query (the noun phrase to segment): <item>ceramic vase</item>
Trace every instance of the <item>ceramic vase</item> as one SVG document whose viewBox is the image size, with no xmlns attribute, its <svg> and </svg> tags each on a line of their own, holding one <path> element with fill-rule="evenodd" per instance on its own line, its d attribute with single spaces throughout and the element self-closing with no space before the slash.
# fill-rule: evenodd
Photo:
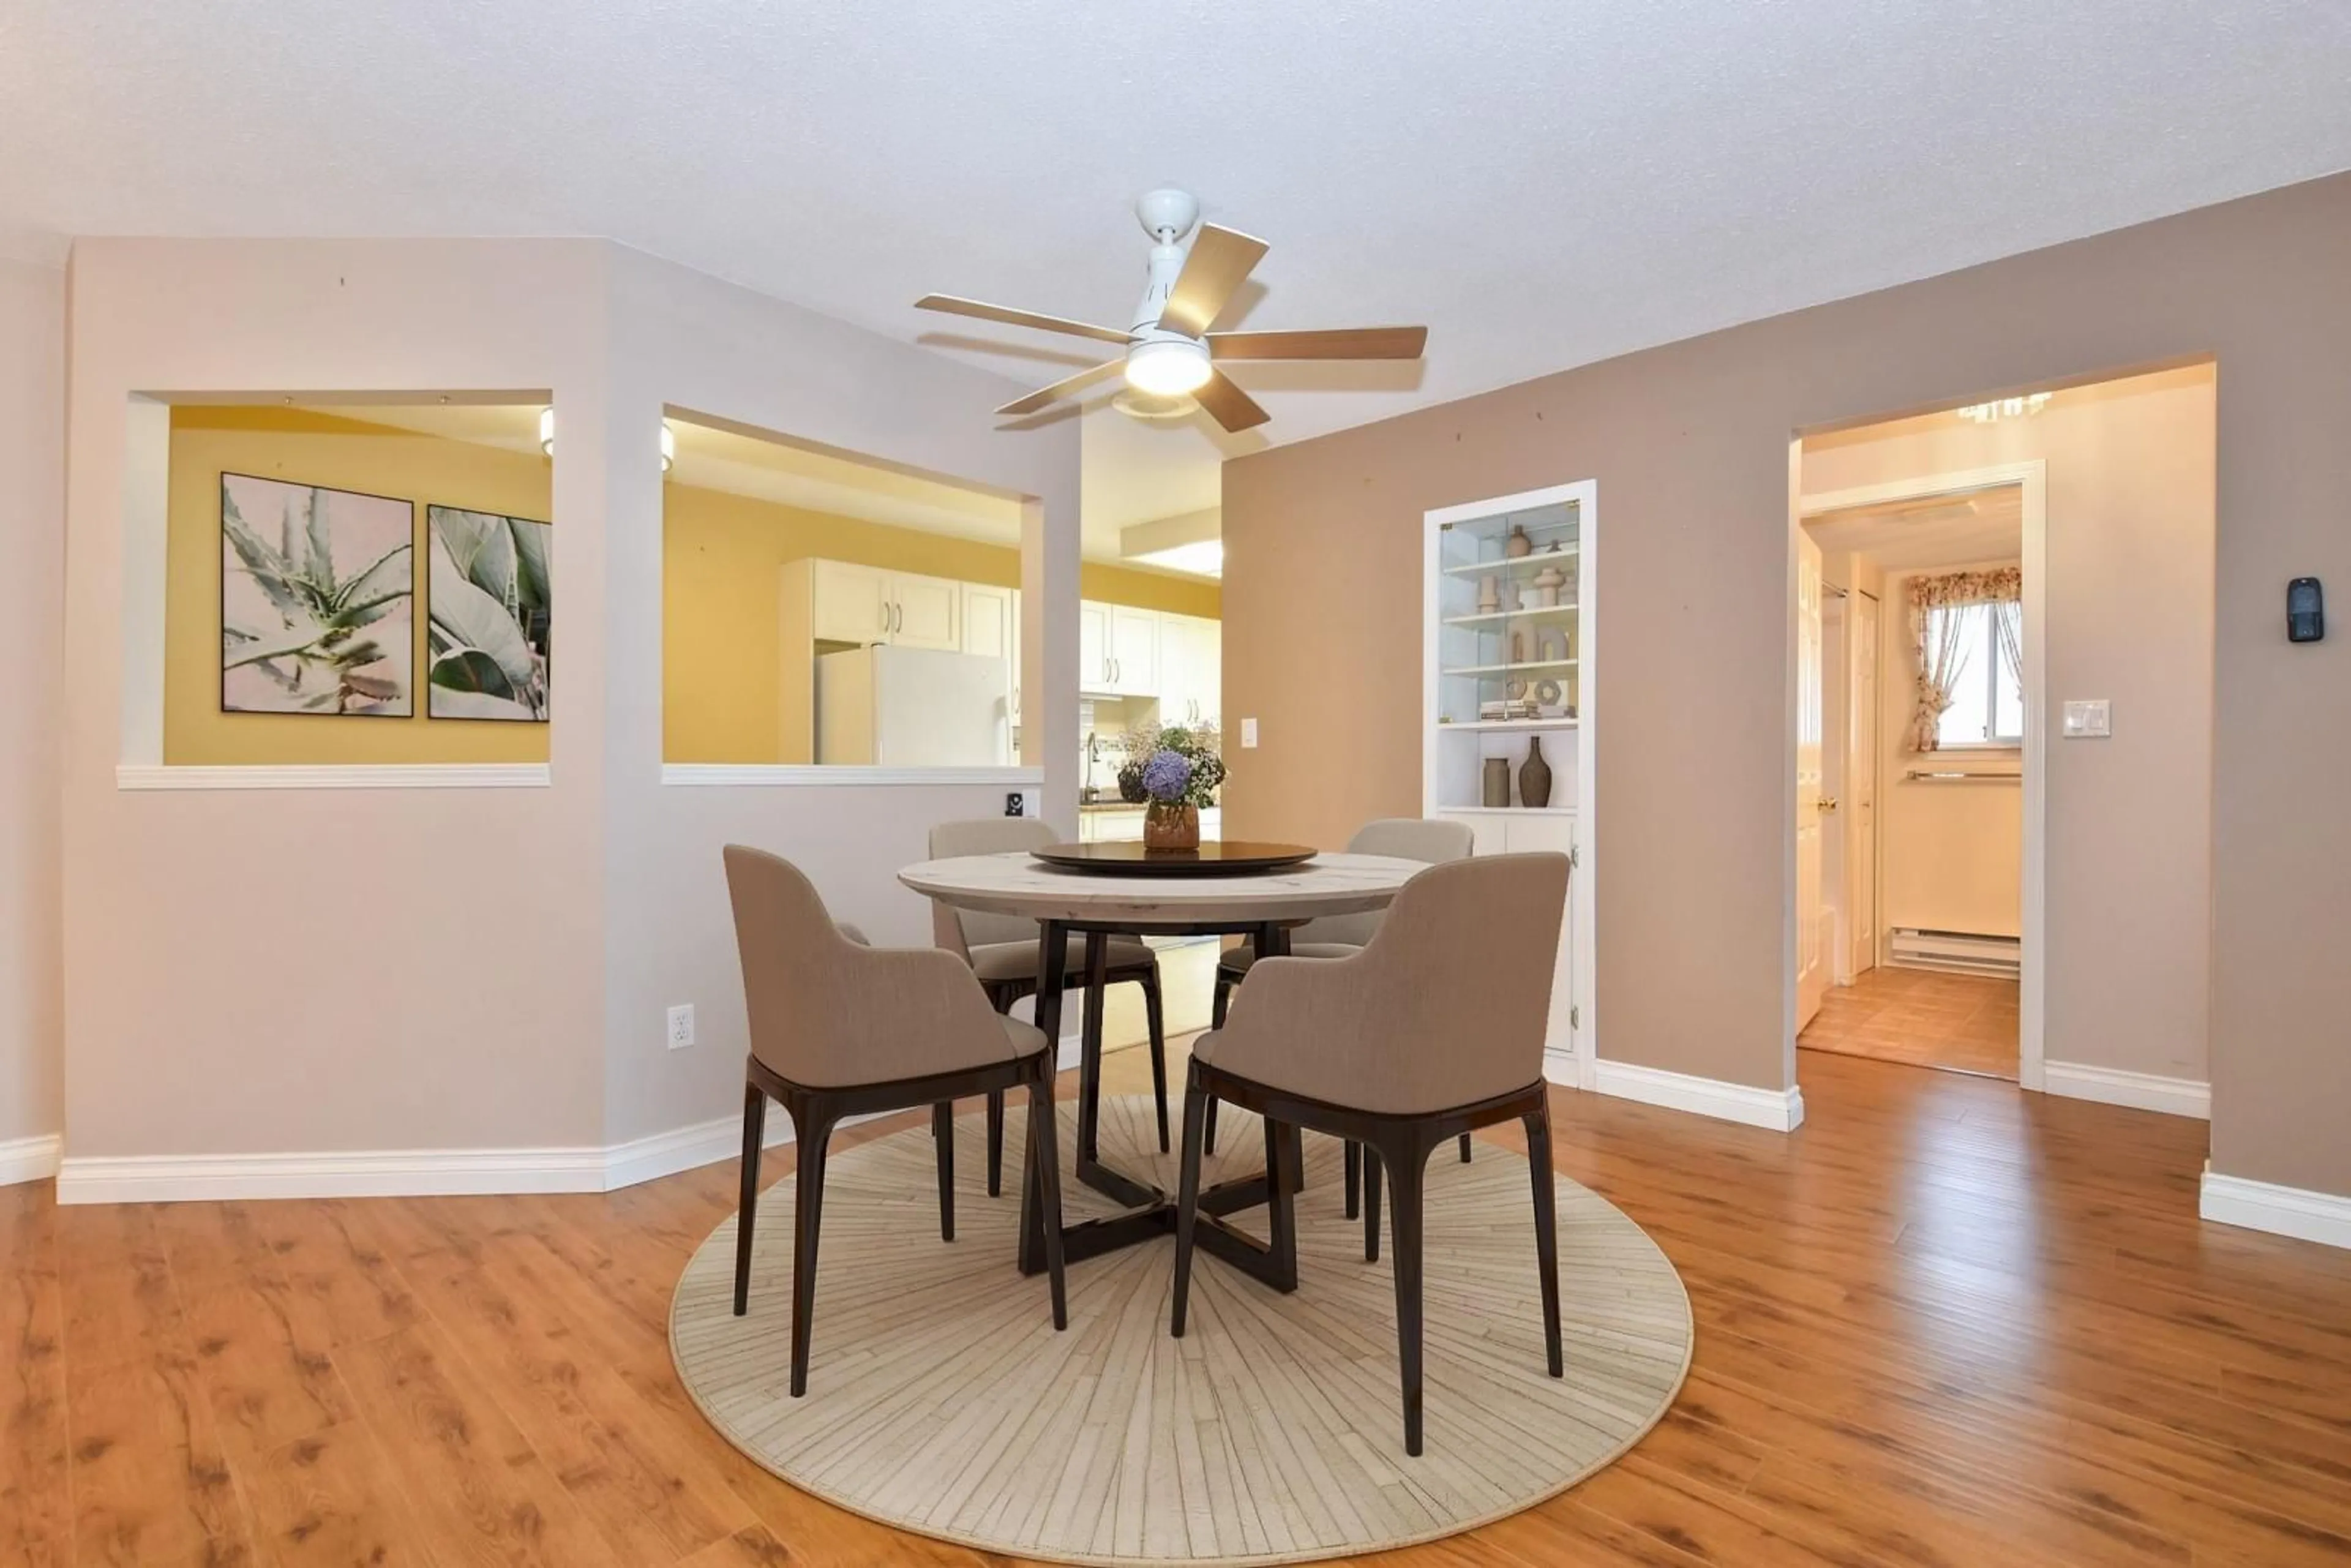
<svg viewBox="0 0 2351 1568">
<path fill-rule="evenodd" d="M 1501 606 L 1498 580 L 1495 576 L 1490 575 L 1481 578 L 1478 599 L 1478 612 L 1489 614 L 1499 612 Z"/>
<path fill-rule="evenodd" d="M 1197 807 L 1189 803 L 1154 801 L 1147 807 L 1143 826 L 1145 851 L 1196 851 L 1200 842 L 1200 825 Z"/>
<path fill-rule="evenodd" d="M 1520 526 L 1512 525 L 1505 542 L 1505 554 L 1507 558 L 1515 559 L 1524 558 L 1531 553 L 1533 549 L 1531 541 Z"/>
<path fill-rule="evenodd" d="M 1542 755 L 1540 736 L 1530 736 L 1529 753 L 1519 772 L 1519 790 L 1522 804 L 1531 808 L 1547 807 L 1550 800 L 1552 779 L 1552 771 Z"/>
<path fill-rule="evenodd" d="M 1561 591 L 1566 581 L 1565 576 L 1554 566 L 1548 565 L 1536 574 L 1533 584 L 1538 606 L 1545 608 L 1557 607 L 1561 602 Z"/>
<path fill-rule="evenodd" d="M 1510 802 L 1510 779 L 1508 759 L 1501 758 L 1489 758 L 1485 760 L 1483 769 L 1481 804 L 1488 808 L 1507 808 Z"/>
</svg>

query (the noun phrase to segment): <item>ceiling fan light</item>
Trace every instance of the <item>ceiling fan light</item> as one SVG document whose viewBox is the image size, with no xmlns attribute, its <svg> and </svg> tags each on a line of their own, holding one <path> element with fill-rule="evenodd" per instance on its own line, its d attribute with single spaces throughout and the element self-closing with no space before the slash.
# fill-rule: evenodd
<svg viewBox="0 0 2351 1568">
<path fill-rule="evenodd" d="M 1207 382 L 1213 372 L 1207 347 L 1196 342 L 1177 339 L 1163 339 L 1138 343 L 1127 353 L 1124 374 L 1130 385 L 1142 392 L 1167 398 L 1194 392 Z"/>
</svg>

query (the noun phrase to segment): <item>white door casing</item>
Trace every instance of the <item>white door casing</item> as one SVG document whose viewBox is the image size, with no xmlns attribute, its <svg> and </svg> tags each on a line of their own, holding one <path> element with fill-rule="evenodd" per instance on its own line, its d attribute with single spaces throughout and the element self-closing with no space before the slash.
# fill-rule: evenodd
<svg viewBox="0 0 2351 1568">
<path fill-rule="evenodd" d="M 1847 848 L 1848 972 L 1857 976 L 1877 966 L 1879 936 L 1876 915 L 1876 800 L 1878 779 L 1880 605 L 1874 597 L 1855 591 L 1847 601 L 1848 648 L 1850 653 L 1848 749 L 1844 801 Z"/>
<path fill-rule="evenodd" d="M 1800 530 L 1797 535 L 1796 757 L 1795 821 L 1796 877 L 1796 1030 L 1800 1032 L 1819 1011 L 1828 978 L 1822 934 L 1823 918 L 1822 870 L 1823 676 L 1822 552 L 1817 543 Z"/>
</svg>

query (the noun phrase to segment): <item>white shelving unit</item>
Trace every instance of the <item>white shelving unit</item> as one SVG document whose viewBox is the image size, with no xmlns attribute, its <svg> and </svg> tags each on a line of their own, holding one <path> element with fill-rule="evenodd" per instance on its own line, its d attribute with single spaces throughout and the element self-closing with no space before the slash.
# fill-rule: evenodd
<svg viewBox="0 0 2351 1568">
<path fill-rule="evenodd" d="M 1459 819 L 1472 829 L 1479 854 L 1552 849 L 1575 859 L 1553 988 L 1545 1071 L 1554 1081 L 1590 1088 L 1593 1072 L 1593 721 L 1589 702 L 1593 659 L 1596 485 L 1586 481 L 1433 510 L 1426 514 L 1424 810 L 1428 816 Z M 1524 800 L 1520 771 L 1537 746 L 1553 775 L 1550 793 L 1539 806 Z M 1501 761 L 1510 779 L 1509 804 L 1488 804 L 1483 790 L 1488 762 Z M 1492 705 L 1531 699 L 1539 711 L 1499 714 Z M 1524 537 L 1526 554 L 1510 555 L 1515 537 Z"/>
</svg>

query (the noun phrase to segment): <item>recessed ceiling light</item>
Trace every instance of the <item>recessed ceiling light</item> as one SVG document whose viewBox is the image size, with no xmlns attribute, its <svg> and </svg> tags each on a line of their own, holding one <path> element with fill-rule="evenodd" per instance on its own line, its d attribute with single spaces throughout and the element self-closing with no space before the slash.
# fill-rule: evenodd
<svg viewBox="0 0 2351 1568">
<path fill-rule="evenodd" d="M 1220 578 L 1223 551 L 1220 538 L 1210 538 L 1173 546 L 1164 549 L 1124 558 L 1128 563 L 1156 566 L 1166 570 L 1211 578 Z"/>
</svg>

